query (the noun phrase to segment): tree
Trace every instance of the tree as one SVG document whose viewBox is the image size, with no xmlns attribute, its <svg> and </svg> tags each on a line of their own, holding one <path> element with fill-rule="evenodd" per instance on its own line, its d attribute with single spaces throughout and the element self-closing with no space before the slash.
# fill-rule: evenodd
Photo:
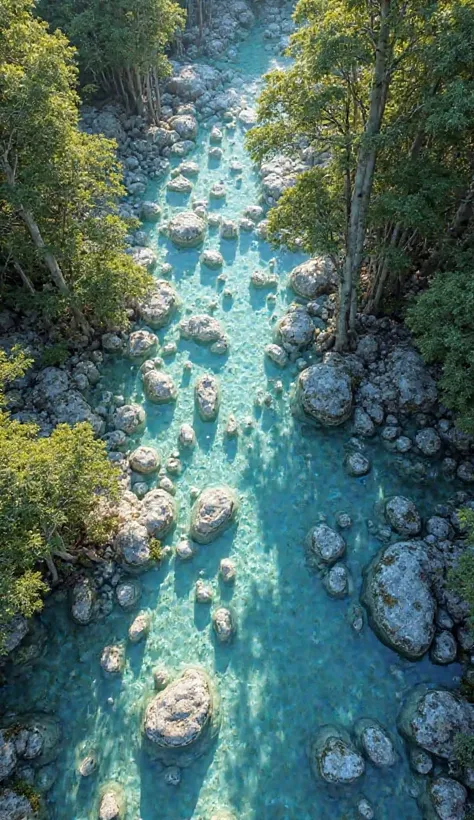
<svg viewBox="0 0 474 820">
<path fill-rule="evenodd" d="M 42 563 L 46 562 L 54 581 L 57 577 L 55 557 L 74 562 L 90 544 L 98 545 L 106 541 L 115 526 L 113 517 L 104 515 L 100 501 L 109 502 L 118 498 L 118 473 L 108 460 L 104 443 L 96 440 L 89 424 L 79 424 L 72 428 L 66 425 L 59 425 L 49 437 L 38 437 L 38 428 L 32 424 L 22 424 L 11 420 L 6 411 L 0 410 L 0 641 L 6 625 L 17 613 L 29 617 L 41 608 L 43 595 L 48 589 L 43 580 Z M 5 383 L 23 374 L 30 363 L 20 351 L 15 351 L 10 359 L 0 352 L 0 399 L 3 404 L 3 388 Z"/>
<path fill-rule="evenodd" d="M 53 305 L 57 312 L 70 311 L 81 329 L 88 332 L 88 322 L 117 323 L 124 320 L 127 303 L 144 295 L 151 283 L 150 277 L 125 254 L 125 236 L 129 226 L 117 215 L 117 199 L 122 195 L 121 172 L 115 153 L 115 144 L 105 138 L 81 133 L 78 127 L 78 98 L 75 88 L 77 73 L 74 63 L 74 51 L 60 32 L 49 34 L 46 23 L 32 16 L 33 0 L 3 0 L 0 10 L 0 258 L 14 283 L 20 278 L 30 295 L 48 282 L 56 287 L 57 297 Z"/>
<path fill-rule="evenodd" d="M 429 286 L 408 309 L 407 322 L 414 334 L 422 354 L 426 361 L 440 364 L 442 369 L 439 383 L 444 404 L 457 413 L 459 425 L 469 432 L 474 433 L 474 252 L 472 251 L 457 260 L 458 264 L 451 270 L 438 272 Z"/>
<path fill-rule="evenodd" d="M 330 254 L 340 276 L 339 305 L 336 348 L 345 348 L 354 329 L 362 273 L 370 290 L 370 275 L 378 280 L 369 302 L 379 304 L 388 273 L 397 255 L 406 254 L 415 238 L 408 222 L 417 216 L 415 197 L 420 191 L 412 171 L 423 180 L 421 202 L 428 207 L 433 191 L 429 174 L 422 175 L 421 149 L 432 145 L 430 127 L 442 130 L 440 109 L 445 109 L 444 127 L 451 117 L 451 134 L 461 123 L 465 148 L 471 96 L 454 95 L 454 86 L 462 78 L 469 83 L 467 66 L 471 40 L 473 12 L 465 2 L 402 3 L 392 0 L 369 3 L 345 0 L 299 0 L 294 17 L 301 26 L 292 39 L 290 52 L 295 61 L 289 69 L 270 72 L 257 109 L 260 124 L 249 133 L 248 144 L 252 157 L 258 161 L 282 151 L 293 155 L 305 148 L 318 162 L 318 156 L 329 155 L 329 159 L 299 176 L 295 186 L 285 192 L 270 215 L 270 235 L 276 242 L 294 243 L 301 238 L 307 252 Z M 459 185 L 460 163 L 455 161 L 454 151 L 449 183 L 439 184 L 438 195 Z M 435 148 L 430 165 L 437 170 L 437 181 L 443 183 L 441 152 Z M 404 196 L 414 187 L 411 209 L 403 209 Z M 460 115 L 456 126 L 453 110 Z M 464 174 L 467 153 L 463 150 Z M 433 99 L 440 103 L 437 114 Z M 445 132 L 444 147 L 450 139 Z"/>
<path fill-rule="evenodd" d="M 53 27 L 62 29 L 78 49 L 81 70 L 84 82 L 93 84 L 107 93 L 117 96 L 130 111 L 136 111 L 156 123 L 160 117 L 160 79 L 170 73 L 170 67 L 165 52 L 175 36 L 184 26 L 186 14 L 175 0 L 70 0 L 63 2 L 56 0 L 40 0 L 38 11 Z"/>
</svg>

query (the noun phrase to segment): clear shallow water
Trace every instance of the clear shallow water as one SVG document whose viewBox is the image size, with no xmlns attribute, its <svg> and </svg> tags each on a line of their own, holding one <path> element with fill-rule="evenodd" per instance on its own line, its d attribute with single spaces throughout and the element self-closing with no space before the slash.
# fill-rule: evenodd
<svg viewBox="0 0 474 820">
<path fill-rule="evenodd" d="M 238 242 L 220 242 L 217 230 L 210 230 L 205 247 L 220 248 L 225 258 L 226 287 L 232 290 L 233 300 L 224 298 L 216 274 L 199 266 L 199 251 L 177 251 L 150 226 L 150 243 L 173 268 L 172 278 L 182 299 L 182 311 L 203 312 L 217 295 L 216 316 L 226 329 L 231 344 L 229 357 L 215 356 L 191 343 L 180 342 L 177 356 L 165 363 L 180 389 L 176 407 L 147 406 L 147 427 L 141 441 L 158 446 L 164 462 L 175 447 L 182 422 L 194 423 L 199 446 L 183 459 L 183 472 L 176 482 L 180 510 L 178 528 L 168 540 L 172 544 L 186 531 L 191 503 L 190 489 L 224 482 L 236 487 L 241 497 L 240 525 L 200 551 L 191 564 L 170 563 L 143 576 L 142 609 L 150 609 L 154 623 L 147 643 L 127 647 L 127 665 L 121 681 L 104 681 L 99 663 L 102 646 L 125 639 L 133 615 L 116 610 L 105 621 L 80 629 L 69 620 L 65 603 L 52 602 L 41 616 L 49 635 L 48 649 L 41 661 L 6 691 L 5 707 L 20 710 L 42 709 L 60 716 L 64 731 L 56 782 L 49 794 L 49 816 L 55 820 L 89 820 L 97 816 L 97 797 L 101 784 L 113 779 L 125 785 L 128 801 L 128 820 L 207 820 L 217 806 L 232 809 L 241 820 L 328 820 L 355 819 L 358 797 L 369 797 L 379 820 L 417 820 L 422 816 L 410 792 L 414 782 L 394 723 L 404 694 L 418 681 L 452 682 L 459 668 L 403 661 L 377 640 L 367 625 L 358 636 L 347 620 L 351 605 L 358 603 L 362 568 L 381 545 L 367 533 L 366 519 L 375 517 L 374 506 L 385 496 L 400 492 L 411 495 L 425 511 L 451 491 L 438 480 L 421 488 L 397 478 L 391 457 L 378 444 L 369 445 L 374 470 L 364 480 L 349 479 L 341 468 L 349 431 L 310 431 L 291 417 L 288 394 L 295 372 L 279 370 L 264 360 L 263 351 L 272 336 L 272 311 L 279 316 L 292 298 L 285 288 L 287 274 L 303 257 L 276 251 L 244 233 Z M 177 671 L 187 664 L 202 665 L 215 678 L 221 697 L 222 723 L 218 741 L 210 754 L 185 770 L 178 790 L 164 784 L 163 773 L 140 752 L 140 722 L 146 700 L 153 692 L 152 668 L 158 664 Z M 393 733 L 399 754 L 399 765 L 385 773 L 368 766 L 364 778 L 351 788 L 329 789 L 312 779 L 306 748 L 319 724 L 338 723 L 348 728 L 362 715 L 377 718 Z M 355 592 L 345 601 L 330 600 L 317 576 L 307 573 L 302 545 L 306 531 L 324 514 L 331 526 L 338 511 L 349 512 L 355 524 L 345 533 Z M 225 137 L 223 163 L 208 165 L 208 133 L 201 127 L 201 145 L 193 158 L 202 168 L 192 196 L 205 199 L 212 184 L 224 178 L 229 194 L 221 212 L 238 219 L 246 205 L 258 203 L 258 181 L 245 154 L 241 130 Z M 200 575 L 213 583 L 217 601 L 229 601 L 237 617 L 238 635 L 231 647 L 216 646 L 210 624 L 211 607 L 194 604 L 194 583 Z M 194 413 L 194 379 L 206 370 L 216 373 L 221 380 L 222 402 L 217 424 L 203 424 Z M 270 61 L 258 31 L 241 48 L 238 68 L 249 79 L 244 89 L 250 99 Z M 270 310 L 264 293 L 248 288 L 251 271 L 276 257 L 281 283 L 277 304 Z M 143 402 L 138 369 L 122 360 L 109 369 L 107 387 Z M 217 579 L 219 560 L 231 555 L 238 567 L 235 589 L 222 588 Z M 100 759 L 97 775 L 81 780 L 74 767 L 88 749 L 95 748 Z M 230 443 L 223 434 L 231 411 L 240 423 L 252 416 L 255 427 Z M 154 188 L 147 192 L 171 210 L 184 208 L 187 200 Z M 245 164 L 240 188 L 228 170 L 231 158 Z M 255 408 L 255 394 L 273 394 L 273 408 Z M 178 340 L 177 319 L 159 335 L 162 341 Z M 275 396 L 273 380 L 283 380 L 283 397 Z M 182 369 L 188 359 L 194 364 L 191 375 Z"/>
</svg>

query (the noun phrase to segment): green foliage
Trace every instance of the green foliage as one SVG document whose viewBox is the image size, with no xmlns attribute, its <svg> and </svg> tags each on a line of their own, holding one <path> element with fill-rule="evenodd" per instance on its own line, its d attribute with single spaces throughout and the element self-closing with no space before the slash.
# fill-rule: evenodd
<svg viewBox="0 0 474 820">
<path fill-rule="evenodd" d="M 64 364 L 69 354 L 68 345 L 64 342 L 61 342 L 44 348 L 41 357 L 41 367 L 58 366 Z"/>
<path fill-rule="evenodd" d="M 176 32 L 184 27 L 186 14 L 175 0 L 39 0 L 38 11 L 52 26 L 65 32 L 77 48 L 82 76 L 85 82 L 101 88 L 107 92 L 118 92 L 125 102 L 140 103 L 136 96 L 138 91 L 137 78 L 145 95 L 147 90 L 141 86 L 141 76 L 148 76 L 151 71 L 158 78 L 169 74 L 170 66 L 165 53 Z"/>
<path fill-rule="evenodd" d="M 41 805 L 41 795 L 33 786 L 26 781 L 21 779 L 15 779 L 12 786 L 14 792 L 27 798 L 30 804 L 34 814 L 36 814 L 40 811 Z"/>
<path fill-rule="evenodd" d="M 474 767 L 474 736 L 460 733 L 454 737 L 454 756 L 463 767 L 468 768 Z"/>
<path fill-rule="evenodd" d="M 474 432 L 474 253 L 470 260 L 465 258 L 460 260 L 460 265 L 456 270 L 437 273 L 428 289 L 419 296 L 408 311 L 407 322 L 415 335 L 422 354 L 427 361 L 438 363 L 442 366 L 442 375 L 439 383 L 445 405 L 457 412 L 460 425 L 469 432 Z"/>
<path fill-rule="evenodd" d="M 389 21 L 391 60 L 390 84 L 381 129 L 368 143 L 367 130 L 375 56 L 374 41 L 381 4 L 344 0 L 299 0 L 294 17 L 300 28 L 292 37 L 289 52 L 294 61 L 287 70 L 275 70 L 267 74 L 258 107 L 259 124 L 248 133 L 247 144 L 253 160 L 261 162 L 281 153 L 293 157 L 303 149 L 324 166 L 299 175 L 295 188 L 286 191 L 270 214 L 270 234 L 274 242 L 293 246 L 298 239 L 309 253 L 329 254 L 342 270 L 347 248 L 356 171 L 362 148 L 372 145 L 377 155 L 364 245 L 362 265 L 368 308 L 376 311 L 389 296 L 398 296 L 405 277 L 431 255 L 444 260 L 445 251 L 459 236 L 466 237 L 466 224 L 454 224 L 473 179 L 474 87 L 473 54 L 474 38 L 474 8 L 468 0 L 437 0 L 404 4 L 392 3 Z"/>
<path fill-rule="evenodd" d="M 151 538 L 149 542 L 150 556 L 153 561 L 160 562 L 162 555 L 162 545 L 160 540 L 155 538 Z"/>
<path fill-rule="evenodd" d="M 95 440 L 92 428 L 86 423 L 74 426 L 59 425 L 49 437 L 39 437 L 36 425 L 17 423 L 2 411 L 0 419 L 0 632 L 16 613 L 29 617 L 41 608 L 41 598 L 46 590 L 39 567 L 39 562 L 57 554 L 79 553 L 85 543 L 102 544 L 109 537 L 116 521 L 105 512 L 105 505 L 119 497 L 117 471 L 108 460 L 104 442 Z M 0 386 L 23 373 L 28 363 L 23 354 L 18 353 L 11 359 L 0 353 Z"/>
<path fill-rule="evenodd" d="M 39 292 L 51 287 L 50 270 L 46 263 L 48 252 L 54 256 L 61 269 L 67 289 L 53 301 L 58 317 L 73 304 L 98 324 L 114 324 L 124 322 L 128 302 L 142 297 L 150 286 L 151 279 L 144 269 L 134 264 L 125 251 L 125 236 L 129 227 L 117 214 L 117 202 L 124 192 L 114 143 L 100 136 L 84 134 L 78 128 L 77 70 L 74 63 L 74 51 L 60 32 L 48 33 L 47 24 L 33 17 L 31 0 L 3 0 L 0 11 L 0 257 L 15 280 L 19 264 Z M 41 233 L 46 248 L 39 248 L 25 222 L 25 212 L 31 214 Z"/>
</svg>

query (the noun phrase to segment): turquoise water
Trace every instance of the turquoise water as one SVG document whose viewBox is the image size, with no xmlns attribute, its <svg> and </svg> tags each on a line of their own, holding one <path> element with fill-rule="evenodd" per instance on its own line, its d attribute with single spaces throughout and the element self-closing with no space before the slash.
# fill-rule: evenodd
<svg viewBox="0 0 474 820">
<path fill-rule="evenodd" d="M 405 483 L 394 471 L 393 457 L 377 444 L 368 445 L 374 469 L 365 479 L 349 479 L 341 467 L 350 431 L 318 431 L 304 427 L 291 416 L 288 393 L 295 374 L 291 367 L 283 371 L 264 361 L 263 350 L 272 337 L 273 320 L 292 299 L 286 287 L 287 274 L 303 257 L 276 251 L 252 235 L 242 234 L 238 242 L 220 242 L 217 230 L 210 230 L 205 247 L 219 248 L 225 257 L 226 285 L 199 264 L 199 251 L 177 251 L 150 226 L 150 243 L 173 268 L 172 277 L 182 302 L 181 314 L 205 311 L 213 299 L 218 300 L 214 315 L 222 323 L 230 340 L 230 354 L 222 358 L 192 344 L 179 342 L 177 355 L 165 364 L 180 389 L 177 405 L 166 409 L 146 403 L 147 425 L 142 441 L 157 446 L 164 462 L 177 445 L 178 430 L 184 421 L 194 424 L 199 445 L 183 459 L 183 472 L 176 482 L 180 511 L 177 529 L 167 542 L 174 545 L 187 528 L 191 503 L 190 489 L 225 482 L 236 488 L 242 498 L 239 526 L 204 548 L 189 565 L 172 561 L 143 576 L 141 608 L 152 612 L 153 624 L 147 643 L 127 648 L 127 664 L 121 681 L 104 680 L 98 663 L 103 645 L 125 639 L 133 615 L 116 610 L 106 620 L 81 629 L 70 621 L 65 602 L 52 601 L 41 617 L 48 633 L 48 648 L 41 661 L 22 674 L 6 692 L 6 706 L 20 710 L 42 709 L 60 716 L 64 731 L 55 784 L 49 793 L 48 813 L 53 820 L 89 820 L 96 817 L 99 786 L 112 779 L 124 784 L 128 801 L 127 820 L 208 820 L 216 807 L 232 809 L 241 820 L 337 820 L 357 817 L 357 801 L 363 794 L 373 803 L 377 820 L 421 818 L 414 796 L 415 785 L 394 722 L 406 691 L 421 680 L 452 684 L 459 667 L 437 668 L 427 660 L 414 664 L 404 661 L 380 643 L 366 624 L 360 636 L 349 625 L 350 608 L 358 602 L 362 569 L 381 544 L 368 534 L 366 522 L 382 498 L 400 491 L 418 501 L 423 511 L 452 491 L 436 478 L 421 487 Z M 145 701 L 153 691 L 152 668 L 158 664 L 177 671 L 189 663 L 203 666 L 215 678 L 222 700 L 222 726 L 213 751 L 186 770 L 178 789 L 165 784 L 162 771 L 141 753 L 140 723 Z M 400 762 L 386 773 L 368 766 L 365 776 L 352 788 L 331 790 L 314 780 L 307 761 L 307 744 L 320 724 L 336 722 L 348 728 L 361 716 L 378 718 L 395 737 Z M 324 515 L 332 527 L 338 511 L 349 512 L 355 523 L 345 534 L 354 589 L 350 598 L 340 601 L 329 599 L 318 577 L 307 572 L 302 545 L 306 531 Z M 245 154 L 241 130 L 224 136 L 222 164 L 207 163 L 208 134 L 202 126 L 199 150 L 191 158 L 202 167 L 192 196 L 205 199 L 212 184 L 224 178 L 228 193 L 221 212 L 238 219 L 246 205 L 258 203 L 258 181 Z M 194 583 L 200 576 L 213 583 L 216 601 L 229 601 L 237 618 L 238 635 L 231 647 L 216 646 L 210 626 L 211 607 L 194 603 Z M 201 423 L 194 411 L 193 380 L 207 370 L 219 375 L 222 392 L 221 410 L 216 424 Z M 271 61 L 257 31 L 240 49 L 239 69 L 246 77 L 245 93 L 251 98 Z M 134 400 L 144 401 L 137 369 L 124 360 L 109 370 L 108 386 Z M 275 305 L 267 305 L 265 293 L 248 287 L 252 269 L 265 266 L 274 256 L 281 284 Z M 230 555 L 238 566 L 235 588 L 222 588 L 217 579 L 219 560 Z M 96 749 L 100 763 L 96 775 L 81 779 L 76 772 L 77 761 L 90 749 Z M 148 192 L 172 212 L 187 205 L 155 188 Z M 241 433 L 237 440 L 227 440 L 223 432 L 230 412 L 240 421 Z M 232 158 L 245 164 L 240 187 L 228 169 Z M 159 334 L 162 341 L 178 341 L 177 319 Z M 254 404 L 269 392 L 274 400 L 270 408 Z M 282 379 L 284 393 L 277 397 L 273 381 Z M 194 365 L 190 374 L 182 367 L 188 360 Z M 222 294 L 223 288 L 232 290 L 232 300 Z"/>
</svg>

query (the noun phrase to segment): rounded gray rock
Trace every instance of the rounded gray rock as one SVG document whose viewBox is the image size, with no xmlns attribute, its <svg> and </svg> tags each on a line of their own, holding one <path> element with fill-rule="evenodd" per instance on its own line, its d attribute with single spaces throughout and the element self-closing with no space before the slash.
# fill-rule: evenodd
<svg viewBox="0 0 474 820">
<path fill-rule="evenodd" d="M 314 300 L 323 294 L 327 294 L 331 293 L 337 289 L 337 277 L 332 262 L 326 257 L 315 257 L 294 268 L 290 274 L 289 285 L 298 296 L 308 300 Z"/>
<path fill-rule="evenodd" d="M 148 400 L 154 403 L 159 404 L 174 402 L 177 397 L 177 389 L 170 375 L 162 371 L 154 369 L 144 373 L 143 380 L 144 391 Z"/>
<path fill-rule="evenodd" d="M 180 248 L 192 248 L 201 244 L 204 240 L 206 229 L 206 223 L 192 211 L 187 211 L 176 214 L 170 221 L 168 227 L 169 236 L 174 245 Z"/>
<path fill-rule="evenodd" d="M 333 784 L 347 785 L 353 783 L 363 775 L 365 770 L 365 764 L 363 758 L 353 745 L 348 733 L 333 726 L 327 725 L 320 728 L 311 746 L 310 759 L 312 770 L 316 777 L 320 777 L 328 783 Z"/>
<path fill-rule="evenodd" d="M 195 400 L 200 418 L 204 421 L 214 421 L 217 417 L 220 405 L 220 388 L 218 378 L 211 374 L 205 374 L 197 379 L 195 385 Z"/>
<path fill-rule="evenodd" d="M 297 381 L 295 397 L 297 410 L 301 411 L 305 419 L 324 426 L 338 426 L 345 422 L 351 415 L 353 398 L 351 380 L 347 372 L 342 368 L 323 363 L 310 366 L 299 374 Z"/>
<path fill-rule="evenodd" d="M 356 722 L 354 729 L 356 739 L 359 749 L 372 764 L 380 768 L 389 767 L 395 764 L 396 758 L 395 749 L 393 743 L 386 730 L 375 720 L 368 718 L 362 718 Z"/>
<path fill-rule="evenodd" d="M 385 504 L 385 513 L 390 526 L 399 534 L 406 537 L 416 536 L 421 532 L 421 517 L 415 505 L 411 500 L 401 496 L 394 496 Z"/>
<path fill-rule="evenodd" d="M 238 499 L 235 492 L 227 486 L 206 488 L 199 496 L 192 509 L 191 518 L 190 535 L 197 543 L 206 544 L 214 540 L 228 528 L 234 520 L 238 511 Z"/>
<path fill-rule="evenodd" d="M 422 657 L 429 648 L 433 639 L 435 629 L 434 622 L 436 607 L 427 570 L 427 556 L 424 542 L 410 541 L 392 544 L 380 551 L 374 558 L 364 572 L 365 577 L 362 593 L 362 600 L 368 611 L 370 623 L 379 638 L 391 648 L 412 660 Z"/>
<path fill-rule="evenodd" d="M 346 544 L 344 538 L 337 532 L 324 523 L 315 526 L 310 530 L 306 538 L 305 545 L 306 554 L 309 562 L 318 566 L 330 566 L 344 556 L 346 549 Z"/>
<path fill-rule="evenodd" d="M 417 686 L 410 692 L 401 709 L 398 720 L 398 728 L 405 739 L 428 752 L 444 759 L 454 760 L 454 739 L 458 733 L 469 734 L 474 733 L 474 706 L 463 699 L 458 692 L 441 689 L 429 689 L 426 685 Z"/>
<path fill-rule="evenodd" d="M 177 294 L 173 286 L 165 280 L 156 280 L 154 289 L 139 306 L 139 312 L 141 317 L 151 328 L 156 329 L 163 327 L 167 324 L 176 310 L 178 303 L 178 299 Z"/>
</svg>

